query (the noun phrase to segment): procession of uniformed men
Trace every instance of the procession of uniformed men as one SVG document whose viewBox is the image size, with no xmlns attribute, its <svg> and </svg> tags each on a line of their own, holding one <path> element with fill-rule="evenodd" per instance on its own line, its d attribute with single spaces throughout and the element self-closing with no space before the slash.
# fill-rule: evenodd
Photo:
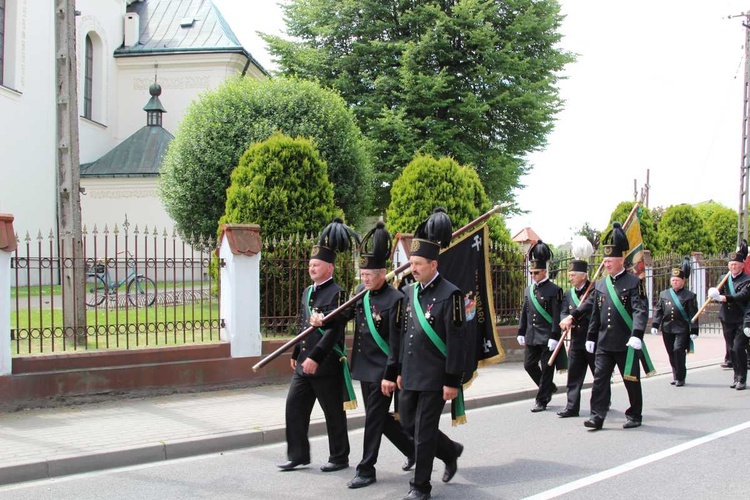
<svg viewBox="0 0 750 500">
<path fill-rule="evenodd" d="M 348 250 L 359 237 L 337 218 L 324 229 L 309 258 L 309 275 L 314 283 L 305 289 L 301 298 L 298 322 L 300 331 L 313 327 L 312 333 L 296 344 L 291 357 L 292 378 L 287 399 L 286 421 L 287 461 L 278 467 L 286 472 L 311 463 L 308 433 L 311 411 L 317 399 L 324 413 L 329 439 L 329 458 L 320 469 L 327 473 L 349 467 L 349 447 L 345 410 L 355 407 L 351 379 L 360 381 L 365 413 L 363 455 L 348 488 L 363 488 L 376 482 L 376 465 L 383 435 L 405 456 L 404 471 L 415 468 L 405 500 L 430 499 L 432 470 L 435 457 L 446 463 L 441 481 L 448 482 L 455 476 L 463 447 L 439 430 L 439 420 L 447 401 L 463 402 L 461 389 L 464 378 L 464 301 L 462 292 L 438 272 L 438 254 L 450 243 L 452 231 L 450 217 L 440 208 L 416 229 L 410 248 L 409 264 L 412 282 L 399 291 L 386 281 L 386 264 L 392 248 L 391 236 L 380 221 L 359 244 L 361 283 L 355 292 L 363 297 L 326 322 L 323 317 L 346 302 L 346 292 L 332 280 L 336 253 Z M 616 366 L 621 374 L 630 402 L 623 428 L 628 429 L 642 425 L 643 400 L 639 368 L 648 364 L 643 338 L 649 316 L 648 300 L 641 279 L 624 268 L 629 244 L 621 224 L 615 222 L 602 244 L 604 276 L 591 284 L 587 259 L 594 253 L 589 241 L 574 240 L 568 278 L 572 288 L 564 291 L 549 279 L 548 263 L 553 253 L 541 240 L 528 251 L 531 284 L 524 295 L 517 340 L 524 348 L 524 367 L 538 388 L 532 412 L 544 412 L 556 388 L 551 358 L 562 338 L 569 338 L 566 407 L 557 414 L 562 418 L 579 416 L 581 392 L 588 369 L 594 376 L 589 415 L 584 427 L 594 430 L 602 429 L 611 404 L 611 377 Z M 696 295 L 685 286 L 692 269 L 688 258 L 671 270 L 670 287 L 660 293 L 651 328 L 652 335 L 661 332 L 673 373 L 672 384 L 680 388 L 686 381 L 685 357 L 698 334 Z M 730 255 L 727 276 L 719 287 L 709 289 L 708 297 L 721 303 L 720 317 L 734 372 L 732 389 L 746 389 L 748 340 L 750 336 L 750 277 L 742 271 L 747 254 L 746 242 Z M 344 326 L 352 318 L 356 323 L 350 371 L 344 343 Z M 399 415 L 390 412 L 392 401 Z"/>
</svg>

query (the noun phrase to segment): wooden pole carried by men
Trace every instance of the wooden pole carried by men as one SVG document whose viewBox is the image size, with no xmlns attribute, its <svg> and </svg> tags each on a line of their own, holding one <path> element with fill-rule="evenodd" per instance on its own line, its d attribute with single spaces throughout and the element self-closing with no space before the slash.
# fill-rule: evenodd
<svg viewBox="0 0 750 500">
<path fill-rule="evenodd" d="M 252 367 L 253 371 L 257 371 L 275 359 L 309 335 L 316 327 L 310 326 L 288 341 L 280 347 L 261 360 Z M 495 205 L 492 209 L 455 231 L 452 236 L 454 239 L 489 219 L 491 216 L 501 211 L 503 207 L 500 205 Z M 326 315 L 323 319 L 324 324 L 342 312 L 350 307 L 362 298 L 366 292 L 366 290 L 361 291 L 346 302 Z M 408 261 L 386 275 L 386 281 L 392 281 L 399 274 L 407 270 L 410 265 Z"/>
<path fill-rule="evenodd" d="M 565 341 L 570 333 L 570 329 L 564 329 L 561 334 L 561 338 L 550 358 L 548 362 L 548 366 L 553 366 L 556 358 L 559 353 L 560 349 L 562 349 Z M 581 299 L 581 303 L 585 302 L 590 292 L 593 288 L 603 268 L 603 261 L 599 266 L 595 274 L 591 276 L 589 285 Z M 636 201 L 631 211 L 622 226 L 623 228 L 627 228 L 631 222 L 641 204 L 641 201 Z"/>
</svg>

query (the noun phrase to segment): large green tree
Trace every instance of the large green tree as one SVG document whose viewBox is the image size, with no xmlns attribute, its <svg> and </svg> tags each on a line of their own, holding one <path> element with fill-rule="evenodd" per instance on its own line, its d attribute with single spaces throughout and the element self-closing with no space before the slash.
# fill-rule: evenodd
<svg viewBox="0 0 750 500">
<path fill-rule="evenodd" d="M 709 253 L 714 250 L 713 242 L 698 211 L 693 206 L 686 204 L 681 204 L 668 207 L 662 215 L 658 230 L 658 234 L 661 248 L 666 252 L 674 253 L 687 257 L 692 252 L 700 252 Z"/>
<path fill-rule="evenodd" d="M 277 132 L 265 141 L 253 145 L 243 154 L 237 167 L 231 174 L 231 183 L 227 191 L 226 209 L 219 223 L 260 223 L 262 233 L 277 236 L 316 232 L 330 222 L 337 210 L 333 201 L 333 187 L 328 179 L 326 166 L 310 139 L 294 139 Z"/>
<path fill-rule="evenodd" d="M 654 254 L 658 253 L 660 249 L 660 244 L 655 225 L 653 216 L 648 208 L 640 206 L 639 218 L 644 247 L 645 250 L 649 250 Z M 635 204 L 634 202 L 625 201 L 618 204 L 612 213 L 607 227 L 601 233 L 602 237 L 608 234 L 612 227 L 612 222 L 619 222 L 624 224 L 628 216 L 631 212 Z"/>
<path fill-rule="evenodd" d="M 278 130 L 292 137 L 307 137 L 313 140 L 328 168 L 328 177 L 334 185 L 334 200 L 353 224 L 368 212 L 371 195 L 372 173 L 367 145 L 353 115 L 339 95 L 312 82 L 285 78 L 258 80 L 247 78 L 232 78 L 215 90 L 206 92 L 190 106 L 166 154 L 160 180 L 161 199 L 180 232 L 210 237 L 215 235 L 218 221 L 224 212 L 227 189 L 230 183 L 230 174 L 249 145 L 266 139 Z"/>
<path fill-rule="evenodd" d="M 355 113 L 363 132 L 374 142 L 378 191 L 377 205 L 384 208 L 388 203 L 389 187 L 416 152 L 453 157 L 461 164 L 475 167 L 492 201 L 509 201 L 521 175 L 528 169 L 524 155 L 543 146 L 562 103 L 558 90 L 558 73 L 574 57 L 559 47 L 561 15 L 557 0 L 424 0 L 419 2 L 398 0 L 292 0 L 283 6 L 290 40 L 268 35 L 264 36 L 283 73 L 316 80 L 339 91 Z"/>
<path fill-rule="evenodd" d="M 491 205 L 477 174 L 472 168 L 459 165 L 455 160 L 447 157 L 436 159 L 428 155 L 419 155 L 404 168 L 400 176 L 393 185 L 391 202 L 387 211 L 388 228 L 392 233 L 401 232 L 410 233 L 438 207 L 444 207 L 453 224 L 454 231 L 489 210 Z M 507 243 L 511 242 L 510 236 L 501 217 L 493 216 L 489 223 L 491 237 L 495 241 Z"/>
<path fill-rule="evenodd" d="M 734 251 L 737 245 L 738 229 L 738 215 L 736 211 L 722 205 L 714 209 L 709 217 L 705 221 L 705 226 L 709 234 L 713 241 L 715 251 L 725 253 Z"/>
</svg>

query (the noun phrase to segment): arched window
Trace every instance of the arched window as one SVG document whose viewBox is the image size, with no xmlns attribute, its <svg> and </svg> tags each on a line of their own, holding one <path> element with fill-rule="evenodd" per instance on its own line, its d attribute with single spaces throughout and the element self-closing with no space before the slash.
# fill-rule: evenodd
<svg viewBox="0 0 750 500">
<path fill-rule="evenodd" d="M 88 119 L 92 119 L 93 97 L 93 86 L 94 64 L 94 46 L 90 35 L 87 35 L 85 39 L 85 55 L 84 78 L 84 88 L 83 97 L 84 103 L 83 112 L 83 116 Z"/>
</svg>

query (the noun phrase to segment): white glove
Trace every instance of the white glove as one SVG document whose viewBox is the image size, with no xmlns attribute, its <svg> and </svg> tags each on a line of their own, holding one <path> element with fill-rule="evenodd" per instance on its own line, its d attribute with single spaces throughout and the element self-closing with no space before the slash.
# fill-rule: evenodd
<svg viewBox="0 0 750 500">
<path fill-rule="evenodd" d="M 550 339 L 548 341 L 548 347 L 549 351 L 554 351 L 556 348 L 559 342 L 558 340 Z"/>
<path fill-rule="evenodd" d="M 658 335 L 658 329 L 656 328 L 651 328 L 651 334 L 654 335 Z"/>
<path fill-rule="evenodd" d="M 517 336 L 517 340 L 519 344 L 519 345 L 524 346 L 525 344 L 525 337 L 521 335 L 519 335 Z"/>
<path fill-rule="evenodd" d="M 585 346 L 586 351 L 589 353 L 593 354 L 595 349 L 595 342 L 593 341 L 586 341 Z"/>
<path fill-rule="evenodd" d="M 633 348 L 633 349 L 640 350 L 642 349 L 642 342 L 639 338 L 631 336 L 628 341 L 626 345 Z"/>
<path fill-rule="evenodd" d="M 694 341 L 695 340 L 699 337 L 698 336 L 697 334 L 691 334 L 690 337 L 690 339 Z M 745 334 L 750 337 L 750 328 L 745 328 L 746 332 Z"/>
<path fill-rule="evenodd" d="M 745 327 L 743 330 L 744 335 L 748 337 L 750 337 L 750 327 Z"/>
<path fill-rule="evenodd" d="M 708 296 L 712 299 L 716 301 L 719 301 L 721 296 L 717 288 L 714 287 L 710 287 L 708 291 Z"/>
</svg>

